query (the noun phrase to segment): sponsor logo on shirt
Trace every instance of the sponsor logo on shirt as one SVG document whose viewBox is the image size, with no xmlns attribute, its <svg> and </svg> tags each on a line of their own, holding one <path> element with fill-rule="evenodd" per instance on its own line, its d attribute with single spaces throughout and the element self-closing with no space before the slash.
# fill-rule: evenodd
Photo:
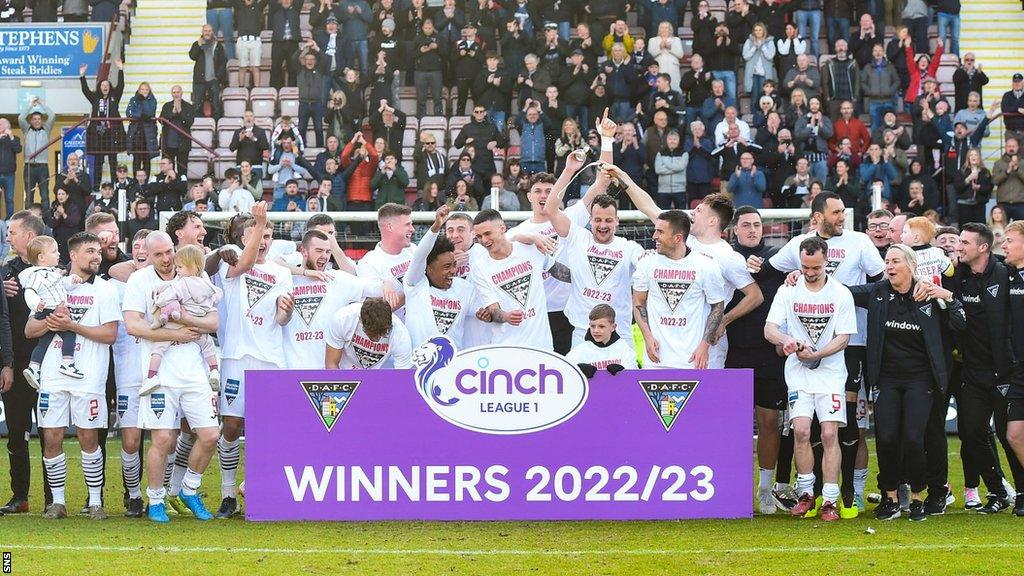
<svg viewBox="0 0 1024 576">
<path fill-rule="evenodd" d="M 240 381 L 236 379 L 229 379 L 226 380 L 223 390 L 226 402 L 230 405 L 238 396 L 240 389 Z"/>
<path fill-rule="evenodd" d="M 162 415 L 166 408 L 166 403 L 165 394 L 161 393 L 154 393 L 150 395 L 150 408 L 154 415 L 159 419 Z"/>
<path fill-rule="evenodd" d="M 666 432 L 670 430 L 698 385 L 700 381 L 638 381 L 639 385 L 643 390 Z"/>
<path fill-rule="evenodd" d="M 327 432 L 331 431 L 340 418 L 355 392 L 360 382 L 352 381 L 325 382 L 321 381 L 301 381 L 300 384 L 320 420 L 326 428 Z"/>
<path fill-rule="evenodd" d="M 921 327 L 918 325 L 913 323 L 902 321 L 888 320 L 885 325 L 887 328 L 895 330 L 910 331 L 918 332 L 921 331 Z"/>
</svg>

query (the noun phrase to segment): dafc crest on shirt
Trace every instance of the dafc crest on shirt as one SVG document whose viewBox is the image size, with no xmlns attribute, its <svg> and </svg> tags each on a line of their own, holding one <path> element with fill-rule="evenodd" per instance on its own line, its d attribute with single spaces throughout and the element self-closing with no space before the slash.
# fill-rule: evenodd
<svg viewBox="0 0 1024 576">
<path fill-rule="evenodd" d="M 495 274 L 491 278 L 495 285 L 496 285 L 521 305 L 525 307 L 529 300 L 529 296 L 532 285 L 532 278 L 533 264 L 529 261 L 523 261 L 509 268 Z"/>
<path fill-rule="evenodd" d="M 81 295 L 69 294 L 67 297 L 67 305 L 70 318 L 74 322 L 79 323 L 94 304 L 94 297 L 91 295 Z"/>
<path fill-rule="evenodd" d="M 846 250 L 842 248 L 835 248 L 830 246 L 828 249 L 828 258 L 825 267 L 825 271 L 827 275 L 832 276 L 846 257 Z"/>
<path fill-rule="evenodd" d="M 244 278 L 248 305 L 250 310 L 255 307 L 266 294 L 276 283 L 276 279 L 273 275 L 265 273 L 255 269 L 251 269 L 245 273 Z"/>
<path fill-rule="evenodd" d="M 320 308 L 322 302 L 328 291 L 327 285 L 321 282 L 313 283 L 295 286 L 292 292 L 294 307 L 296 311 L 307 326 L 311 326 Z"/>
<path fill-rule="evenodd" d="M 821 336 L 832 317 L 834 313 L 835 307 L 833 303 L 807 303 L 795 302 L 793 305 L 793 311 L 802 324 L 811 340 L 813 345 L 817 346 Z"/>
<path fill-rule="evenodd" d="M 446 335 L 462 308 L 462 303 L 456 299 L 441 298 L 431 293 L 430 298 L 431 306 L 436 326 L 440 334 Z"/>
<path fill-rule="evenodd" d="M 587 258 L 596 283 L 599 286 L 608 278 L 623 259 L 624 255 L 622 250 L 614 250 L 591 244 L 587 251 Z"/>
<path fill-rule="evenodd" d="M 389 343 L 385 341 L 375 342 L 359 334 L 355 334 L 352 339 L 353 350 L 358 358 L 360 363 L 363 368 L 370 368 L 378 364 L 387 354 L 390 347 Z"/>
<path fill-rule="evenodd" d="M 662 269 L 656 269 L 653 276 L 671 310 L 675 312 L 678 305 L 683 299 L 688 289 L 696 279 L 696 271 L 692 270 Z"/>
</svg>

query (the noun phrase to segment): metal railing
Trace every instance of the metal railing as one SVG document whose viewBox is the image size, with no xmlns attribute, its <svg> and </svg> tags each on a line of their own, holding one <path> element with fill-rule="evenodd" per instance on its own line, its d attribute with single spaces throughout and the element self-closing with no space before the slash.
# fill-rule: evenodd
<svg viewBox="0 0 1024 576">
<path fill-rule="evenodd" d="M 180 135 L 188 139 L 202 148 L 215 157 L 219 157 L 219 154 L 212 148 L 208 146 L 172 122 L 164 118 L 160 117 L 149 119 L 122 117 L 115 118 L 99 117 L 87 117 L 83 118 L 67 129 L 72 130 L 89 122 L 98 121 L 119 125 L 125 122 L 147 121 L 156 122 L 166 127 L 169 127 Z M 63 140 L 63 134 L 52 138 L 47 144 L 25 159 L 26 162 L 29 162 L 59 141 Z M 91 150 L 87 149 L 85 154 L 112 154 L 122 152 L 119 150 Z"/>
</svg>

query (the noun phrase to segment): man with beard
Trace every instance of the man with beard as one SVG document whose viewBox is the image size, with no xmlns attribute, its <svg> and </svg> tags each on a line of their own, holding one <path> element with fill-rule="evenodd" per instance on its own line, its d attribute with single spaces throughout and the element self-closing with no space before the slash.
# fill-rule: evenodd
<svg viewBox="0 0 1024 576">
<path fill-rule="evenodd" d="M 867 221 L 866 232 L 872 243 L 877 249 L 882 259 L 892 243 L 890 233 L 890 223 L 893 218 L 893 214 L 889 211 L 885 209 L 877 209 L 868 214 Z"/>
<path fill-rule="evenodd" d="M 817 224 L 815 231 L 795 237 L 769 260 L 763 262 L 757 257 L 748 258 L 747 265 L 756 274 L 767 267 L 784 272 L 789 272 L 800 268 L 800 242 L 811 237 L 819 237 L 827 242 L 825 273 L 848 287 L 880 279 L 885 266 L 873 242 L 863 233 L 845 230 L 845 207 L 839 197 L 832 193 L 819 193 L 811 205 L 812 221 Z M 846 422 L 851 423 L 840 431 L 843 477 L 843 502 L 841 508 L 842 515 L 847 518 L 855 517 L 862 505 L 856 497 L 861 495 L 867 476 L 866 467 L 856 465 L 861 438 L 857 426 L 851 424 L 858 421 L 857 406 L 863 383 L 862 374 L 866 353 L 866 310 L 857 308 L 858 330 L 851 338 L 844 352 L 846 360 Z"/>
<path fill-rule="evenodd" d="M 57 370 L 60 360 L 59 348 L 49 348 L 40 368 L 41 377 L 38 405 L 40 435 L 44 438 L 43 465 L 54 499 L 44 512 L 44 518 L 55 519 L 66 517 L 65 484 L 67 473 L 67 461 L 62 445 L 68 422 L 76 427 L 81 451 L 81 463 L 89 493 L 88 516 L 95 520 L 108 518 L 102 506 L 102 491 L 105 481 L 104 467 L 96 430 L 107 426 L 107 411 L 105 397 L 106 368 L 109 362 L 109 346 L 114 343 L 121 314 L 114 299 L 107 297 L 112 287 L 97 275 L 101 259 L 99 238 L 82 231 L 69 238 L 70 272 L 83 280 L 66 301 L 44 320 L 29 318 L 25 327 L 25 337 L 37 338 L 48 331 L 56 333 L 71 331 L 76 334 L 79 349 L 75 357 L 88 376 L 81 379 L 70 378 Z"/>
</svg>

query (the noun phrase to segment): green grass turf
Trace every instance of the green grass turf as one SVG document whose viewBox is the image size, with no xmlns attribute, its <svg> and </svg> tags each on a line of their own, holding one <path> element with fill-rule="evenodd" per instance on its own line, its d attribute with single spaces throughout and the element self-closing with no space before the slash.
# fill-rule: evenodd
<svg viewBox="0 0 1024 576">
<path fill-rule="evenodd" d="M 491 522 L 248 523 L 240 518 L 202 523 L 190 518 L 173 517 L 168 527 L 122 517 L 119 458 L 108 458 L 106 498 L 111 519 L 99 523 L 75 516 L 58 522 L 41 519 L 42 496 L 38 480 L 39 461 L 38 444 L 33 444 L 33 490 L 30 514 L 0 517 L 0 551 L 12 551 L 13 574 L 79 575 L 238 574 L 479 574 L 483 575 L 524 574 L 590 575 L 651 574 L 830 574 L 932 574 L 1019 574 L 1024 553 L 1024 520 L 1006 513 L 987 517 L 963 512 L 959 442 L 950 439 L 950 475 L 958 501 L 944 516 L 913 524 L 904 518 L 884 523 L 874 520 L 870 510 L 858 519 L 827 525 L 815 520 L 794 519 L 784 515 L 732 521 L 596 522 Z M 68 500 L 70 513 L 75 514 L 85 498 L 77 443 L 64 444 L 69 457 Z M 220 494 L 216 458 L 204 480 L 207 505 L 214 511 Z M 6 484 L 8 462 L 1 458 L 0 476 Z M 872 475 L 868 485 L 871 492 L 875 469 L 872 449 Z M 117 440 L 111 440 L 111 455 L 117 455 Z"/>
</svg>

